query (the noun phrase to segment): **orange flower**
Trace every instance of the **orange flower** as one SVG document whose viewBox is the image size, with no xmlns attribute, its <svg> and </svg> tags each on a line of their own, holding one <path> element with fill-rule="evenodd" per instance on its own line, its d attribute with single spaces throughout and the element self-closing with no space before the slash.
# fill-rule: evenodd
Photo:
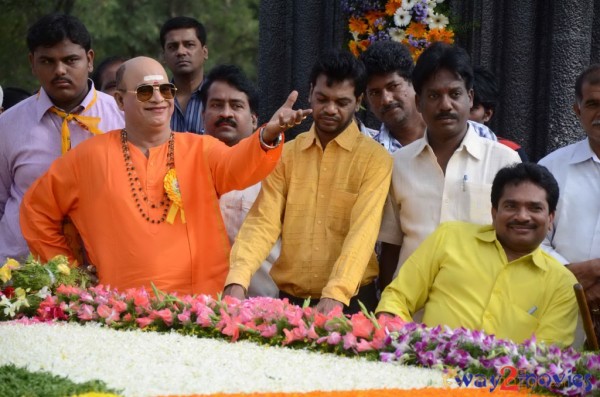
<svg viewBox="0 0 600 397">
<path fill-rule="evenodd" d="M 375 21 L 385 16 L 385 13 L 381 11 L 370 11 L 365 14 L 365 18 L 368 22 L 370 26 L 374 26 Z"/>
<path fill-rule="evenodd" d="M 359 18 L 351 17 L 349 21 L 349 30 L 354 33 L 356 33 L 360 35 L 366 33 L 368 27 L 364 20 Z"/>
<path fill-rule="evenodd" d="M 411 35 L 415 38 L 424 38 L 426 35 L 426 25 L 422 23 L 414 21 L 409 24 L 409 25 L 406 29 L 406 35 Z"/>
<path fill-rule="evenodd" d="M 350 40 L 348 44 L 349 49 L 354 56 L 357 57 L 359 56 L 358 44 L 357 41 L 354 40 Z"/>
<path fill-rule="evenodd" d="M 386 3 L 385 8 L 385 13 L 389 16 L 393 16 L 397 9 L 401 7 L 402 1 L 403 0 L 390 0 Z"/>
<path fill-rule="evenodd" d="M 447 30 L 444 28 L 439 29 L 432 29 L 428 32 L 427 39 L 430 42 L 434 42 L 439 41 L 451 44 L 453 43 L 454 33 L 452 30 Z"/>
</svg>

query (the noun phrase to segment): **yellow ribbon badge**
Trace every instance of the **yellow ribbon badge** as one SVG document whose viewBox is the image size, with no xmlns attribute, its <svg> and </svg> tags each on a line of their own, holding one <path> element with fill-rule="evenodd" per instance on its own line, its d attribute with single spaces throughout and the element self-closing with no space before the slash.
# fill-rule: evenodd
<svg viewBox="0 0 600 397">
<path fill-rule="evenodd" d="M 164 181 L 164 187 L 167 194 L 172 203 L 171 204 L 167 217 L 166 222 L 173 224 L 178 211 L 180 210 L 181 218 L 182 223 L 186 223 L 181 194 L 177 178 L 175 169 L 171 168 L 165 176 Z"/>
</svg>

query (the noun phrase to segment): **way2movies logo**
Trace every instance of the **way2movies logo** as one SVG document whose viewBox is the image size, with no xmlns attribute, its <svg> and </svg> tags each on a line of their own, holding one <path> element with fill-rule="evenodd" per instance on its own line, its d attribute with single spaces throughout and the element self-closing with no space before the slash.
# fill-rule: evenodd
<svg viewBox="0 0 600 397">
<path fill-rule="evenodd" d="M 528 373 L 523 370 L 519 371 L 515 366 L 504 366 L 499 371 L 499 375 L 494 375 L 488 376 L 481 374 L 472 374 L 466 373 L 460 374 L 454 369 L 449 370 L 443 374 L 444 385 L 448 387 L 452 386 L 465 387 L 488 388 L 491 393 L 496 389 L 508 391 L 517 391 L 523 389 L 529 390 L 539 388 L 551 390 L 574 387 L 578 389 L 585 388 L 586 393 L 592 391 L 591 374 L 580 374 L 568 373 L 559 375 L 546 373 L 544 374 L 534 374 Z"/>
</svg>

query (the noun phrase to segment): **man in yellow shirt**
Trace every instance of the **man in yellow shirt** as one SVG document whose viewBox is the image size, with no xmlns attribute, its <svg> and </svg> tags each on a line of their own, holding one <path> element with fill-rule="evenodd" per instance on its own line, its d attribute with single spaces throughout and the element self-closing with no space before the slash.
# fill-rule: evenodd
<svg viewBox="0 0 600 397">
<path fill-rule="evenodd" d="M 560 263 L 539 247 L 552 224 L 558 200 L 558 185 L 551 173 L 545 168 L 532 163 L 523 163 L 501 169 L 494 179 L 491 193 L 493 225 L 484 226 L 461 222 L 444 223 L 420 245 L 400 269 L 399 274 L 384 291 L 376 312 L 395 314 L 410 322 L 414 313 L 424 307 L 423 322 L 429 326 L 445 325 L 454 328 L 482 329 L 501 338 L 509 338 L 519 343 L 535 334 L 538 340 L 569 346 L 573 342 L 578 310 L 572 286 L 576 283 L 575 277 Z"/>
<path fill-rule="evenodd" d="M 358 299 L 372 310 L 377 302 L 374 280 L 378 273 L 378 264 L 373 250 L 390 181 L 392 162 L 390 155 L 377 142 L 362 134 L 354 120 L 354 114 L 360 104 L 366 81 L 364 66 L 348 52 L 333 52 L 323 57 L 314 67 L 311 74 L 310 102 L 314 121 L 312 128 L 285 146 L 281 161 L 271 175 L 264 180 L 261 193 L 242 226 L 232 249 L 225 293 L 243 299 L 252 275 L 259 267 L 278 237 L 282 238 L 281 254 L 271 270 L 271 275 L 280 290 L 280 297 L 289 299 L 292 303 L 301 304 L 307 297 L 321 312 L 328 312 L 334 308 L 344 306 L 347 312 L 359 311 Z"/>
</svg>

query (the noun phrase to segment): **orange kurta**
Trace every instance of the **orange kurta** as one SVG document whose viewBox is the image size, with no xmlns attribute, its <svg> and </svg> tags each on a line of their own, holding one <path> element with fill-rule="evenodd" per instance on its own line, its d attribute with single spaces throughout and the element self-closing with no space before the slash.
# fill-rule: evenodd
<svg viewBox="0 0 600 397">
<path fill-rule="evenodd" d="M 122 290 L 126 288 L 155 285 L 162 291 L 214 295 L 222 290 L 227 273 L 230 246 L 219 208 L 218 197 L 230 190 L 241 190 L 258 182 L 267 176 L 275 166 L 281 154 L 281 147 L 267 152 L 261 149 L 257 132 L 231 148 L 210 136 L 175 133 L 175 164 L 185 212 L 186 224 L 182 223 L 179 212 L 173 224 L 166 223 L 152 224 L 142 218 L 133 199 L 121 148 L 120 131 L 113 131 L 86 141 L 54 162 L 46 174 L 36 181 L 26 193 L 21 208 L 21 229 L 32 253 L 45 261 L 58 254 L 64 254 L 73 257 L 62 234 L 62 219 L 69 215 L 81 234 L 91 262 L 96 266 L 100 282 Z M 166 168 L 167 143 L 151 149 L 147 159 L 138 148 L 129 144 L 130 153 L 142 186 L 146 191 L 150 201 L 159 202 Z M 150 217 L 159 219 L 163 209 L 149 209 Z"/>
</svg>

